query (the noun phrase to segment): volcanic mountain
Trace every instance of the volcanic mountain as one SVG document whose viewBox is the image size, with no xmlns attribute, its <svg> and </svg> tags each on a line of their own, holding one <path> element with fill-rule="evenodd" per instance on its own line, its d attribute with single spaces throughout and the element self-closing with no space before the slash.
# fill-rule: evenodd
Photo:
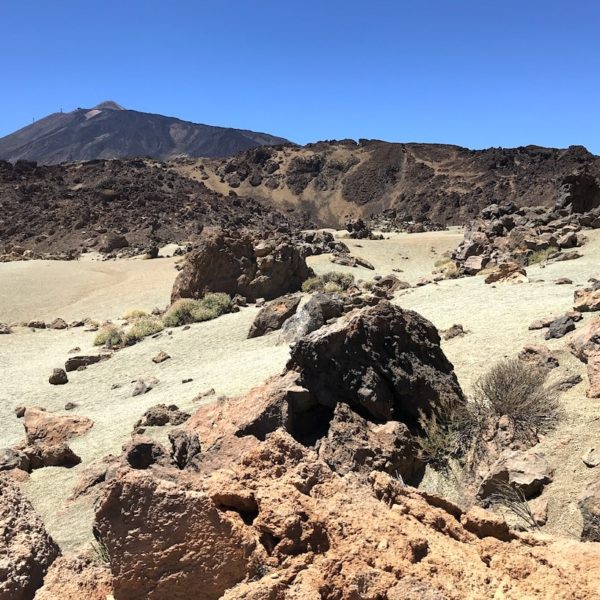
<svg viewBox="0 0 600 600">
<path fill-rule="evenodd" d="M 20 159 L 36 161 L 41 164 L 54 164 L 70 161 L 132 157 L 147 157 L 166 159 L 179 155 L 195 157 L 222 157 L 261 146 L 287 143 L 285 139 L 263 133 L 187 122 L 177 118 L 125 109 L 113 101 L 106 101 L 90 109 L 80 108 L 68 113 L 54 113 L 0 139 L 0 158 L 13 162 Z"/>
</svg>

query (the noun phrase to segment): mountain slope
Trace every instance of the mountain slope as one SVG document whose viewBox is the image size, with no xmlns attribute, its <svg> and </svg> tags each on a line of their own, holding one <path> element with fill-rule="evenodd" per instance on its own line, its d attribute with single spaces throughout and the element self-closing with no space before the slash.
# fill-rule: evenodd
<svg viewBox="0 0 600 600">
<path fill-rule="evenodd" d="M 367 217 L 387 209 L 394 209 L 400 217 L 417 220 L 426 217 L 443 223 L 458 224 L 466 223 L 489 203 L 512 201 L 521 206 L 552 205 L 556 199 L 561 180 L 566 176 L 583 169 L 596 177 L 600 177 L 600 158 L 580 146 L 559 149 L 530 146 L 510 149 L 500 148 L 473 150 L 452 145 L 405 143 L 392 143 L 375 140 L 317 142 L 303 147 L 290 145 L 273 148 L 258 148 L 221 160 L 204 159 L 200 160 L 179 159 L 173 162 L 178 172 L 200 179 L 209 187 L 226 195 L 230 190 L 262 200 L 279 209 L 315 222 L 322 226 L 342 227 L 346 216 Z"/>
<path fill-rule="evenodd" d="M 263 145 L 287 143 L 284 139 L 263 133 L 191 123 L 176 118 L 124 109 L 113 101 L 106 101 L 91 109 L 80 108 L 68 113 L 55 113 L 0 139 L 0 159 L 15 161 L 20 159 L 33 160 L 43 164 L 53 164 L 69 161 L 147 156 L 164 160 L 181 154 L 196 157 L 217 157 L 226 156 Z"/>
</svg>

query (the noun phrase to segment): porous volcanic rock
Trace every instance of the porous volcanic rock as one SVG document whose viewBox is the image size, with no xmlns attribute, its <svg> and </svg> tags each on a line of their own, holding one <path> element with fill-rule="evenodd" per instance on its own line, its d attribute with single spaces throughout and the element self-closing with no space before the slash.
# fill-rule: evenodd
<svg viewBox="0 0 600 600">
<path fill-rule="evenodd" d="M 98 355 L 81 355 L 69 357 L 65 363 L 65 371 L 68 372 L 76 371 L 82 367 L 86 367 L 111 358 L 112 354 L 100 354 Z"/>
<path fill-rule="evenodd" d="M 298 250 L 287 238 L 273 237 L 266 241 L 255 241 L 249 234 L 218 229 L 206 234 L 195 250 L 188 255 L 186 263 L 176 279 L 171 296 L 172 303 L 181 298 L 201 298 L 206 292 L 223 292 L 232 296 L 239 294 L 252 301 L 262 298 L 269 300 L 299 290 L 302 284 L 312 273 Z"/>
<path fill-rule="evenodd" d="M 481 484 L 478 494 L 480 498 L 486 498 L 495 493 L 501 493 L 501 485 L 517 486 L 526 498 L 530 498 L 539 494 L 545 485 L 552 482 L 553 470 L 543 454 L 536 451 L 516 451 L 505 451 L 495 464 L 491 467 L 490 471 Z"/>
<path fill-rule="evenodd" d="M 331 325 L 324 327 L 301 339 L 293 349 L 287 368 L 300 372 L 300 382 L 312 392 L 322 406 L 333 408 L 341 398 L 360 413 L 379 421 L 398 420 L 414 423 L 418 420 L 420 410 L 429 415 L 435 409 L 451 409 L 463 403 L 464 398 L 450 362 L 440 348 L 440 337 L 435 327 L 416 312 L 402 309 L 383 300 L 376 306 L 349 314 Z"/>
<path fill-rule="evenodd" d="M 95 528 L 109 555 L 115 598 L 126 598 L 130 600 L 145 600 L 151 598 L 194 598 L 200 600 L 215 600 L 248 576 L 252 569 L 251 559 L 257 542 L 249 533 L 239 515 L 220 511 L 206 493 L 155 479 L 145 472 L 131 473 L 109 483 L 104 499 L 97 512 Z"/>
<path fill-rule="evenodd" d="M 500 588 L 507 598 L 598 598 L 600 548 L 591 544 L 522 536 L 508 530 L 497 517 L 480 510 L 466 514 L 458 507 L 432 494 L 423 494 L 382 472 L 372 472 L 366 480 L 337 476 L 313 451 L 302 446 L 284 431 L 276 431 L 263 442 L 251 436 L 238 462 L 217 471 L 171 474 L 166 479 L 153 472 L 123 472 L 109 484 L 97 507 L 96 530 L 109 555 L 115 599 L 196 597 L 201 600 L 233 600 L 294 598 L 428 600 L 494 597 Z"/>
<path fill-rule="evenodd" d="M 189 413 L 182 411 L 175 405 L 158 404 L 147 409 L 141 419 L 136 423 L 135 427 L 158 426 L 163 426 L 168 424 L 175 425 L 179 425 L 186 421 L 190 416 Z"/>
<path fill-rule="evenodd" d="M 107 600 L 112 594 L 112 578 L 108 566 L 100 563 L 98 559 L 87 556 L 68 555 L 62 556 L 55 560 L 45 577 L 43 586 L 36 593 L 35 600 Z"/>
<path fill-rule="evenodd" d="M 523 362 L 536 368 L 551 369 L 559 367 L 559 361 L 546 346 L 538 345 L 527 345 L 519 352 L 518 357 Z"/>
<path fill-rule="evenodd" d="M 5 600 L 32 600 L 37 589 L 42 585 L 43 579 L 49 567 L 59 554 L 59 548 L 46 531 L 41 520 L 32 507 L 29 501 L 25 499 L 17 487 L 0 478 L 0 599 Z"/>
<path fill-rule="evenodd" d="M 574 310 L 582 312 L 591 312 L 600 310 L 600 284 L 595 284 L 594 286 L 574 291 Z"/>
<path fill-rule="evenodd" d="M 248 338 L 259 337 L 280 329 L 284 322 L 292 316 L 296 311 L 301 299 L 300 295 L 284 297 L 270 303 L 262 308 L 256 316 L 248 334 Z"/>
<path fill-rule="evenodd" d="M 63 385 L 68 383 L 68 378 L 64 369 L 60 368 L 55 368 L 49 378 L 49 383 L 53 385 Z"/>
</svg>

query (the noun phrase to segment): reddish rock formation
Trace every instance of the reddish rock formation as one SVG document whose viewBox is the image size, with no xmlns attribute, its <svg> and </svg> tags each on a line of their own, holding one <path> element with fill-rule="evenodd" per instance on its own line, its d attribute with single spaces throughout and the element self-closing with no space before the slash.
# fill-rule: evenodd
<svg viewBox="0 0 600 600">
<path fill-rule="evenodd" d="M 300 296 L 288 296 L 271 303 L 261 309 L 257 315 L 252 325 L 248 334 L 248 338 L 259 337 L 280 329 L 284 322 L 295 313 L 301 298 Z"/>
<path fill-rule="evenodd" d="M 32 600 L 36 591 L 41 585 L 46 572 L 59 553 L 58 547 L 46 531 L 41 521 L 28 501 L 15 486 L 0 477 L 0 600 Z"/>
<path fill-rule="evenodd" d="M 224 292 L 232 296 L 239 294 L 252 301 L 260 298 L 271 299 L 299 290 L 301 285 L 312 273 L 297 248 L 285 238 L 274 237 L 266 241 L 253 240 L 249 235 L 220 229 L 206 234 L 196 249 L 188 256 L 185 266 L 176 279 L 171 296 L 172 303 L 181 298 L 199 298 L 208 292 Z"/>
<path fill-rule="evenodd" d="M 107 600 L 112 594 L 112 578 L 108 566 L 101 563 L 99 557 L 92 558 L 81 556 L 70 555 L 61 557 L 55 560 L 44 579 L 44 584 L 36 593 L 35 600 Z"/>
</svg>

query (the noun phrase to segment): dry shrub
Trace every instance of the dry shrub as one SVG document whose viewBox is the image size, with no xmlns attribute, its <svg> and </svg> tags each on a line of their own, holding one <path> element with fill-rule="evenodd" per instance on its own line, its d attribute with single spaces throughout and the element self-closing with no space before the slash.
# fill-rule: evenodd
<svg viewBox="0 0 600 600">
<path fill-rule="evenodd" d="M 475 385 L 473 397 L 463 406 L 452 409 L 445 413 L 440 412 L 430 415 L 420 414 L 419 422 L 422 434 L 419 438 L 421 459 L 439 469 L 446 469 L 451 458 L 466 459 L 469 464 L 473 465 L 478 463 L 486 450 L 486 443 L 492 436 L 499 418 L 505 415 L 513 425 L 515 438 L 527 442 L 534 435 L 547 432 L 556 426 L 561 416 L 557 389 L 546 384 L 547 371 L 531 368 L 517 359 L 508 359 L 495 364 Z"/>
<path fill-rule="evenodd" d="M 527 266 L 543 262 L 548 259 L 549 256 L 559 250 L 558 247 L 551 246 L 545 249 L 534 251 L 528 256 L 527 261 Z"/>
<path fill-rule="evenodd" d="M 164 329 L 163 323 L 157 318 L 145 316 L 147 317 L 138 318 L 126 334 L 124 340 L 126 344 L 133 344 L 148 336 L 156 334 Z"/>
<path fill-rule="evenodd" d="M 227 294 L 221 293 L 208 293 L 201 300 L 181 299 L 177 301 L 168 309 L 163 318 L 164 325 L 168 327 L 175 327 L 196 322 L 211 320 L 223 314 L 230 312 L 232 307 L 232 303 L 230 298 Z"/>
<path fill-rule="evenodd" d="M 105 345 L 108 348 L 114 348 L 122 346 L 125 343 L 123 331 L 115 325 L 110 324 L 102 327 L 99 331 L 94 340 L 94 345 L 99 346 Z"/>
<path fill-rule="evenodd" d="M 355 280 L 353 274 L 332 271 L 325 273 L 322 275 L 309 278 L 302 283 L 302 291 L 306 292 L 319 291 L 329 291 L 331 292 L 344 291 L 354 284 Z"/>
<path fill-rule="evenodd" d="M 560 409 L 557 388 L 547 385 L 548 371 L 534 368 L 517 359 L 507 359 L 497 363 L 475 383 L 473 401 L 479 404 L 483 409 L 487 408 L 495 417 L 507 416 L 513 424 L 517 436 L 527 436 L 531 433 L 546 433 L 555 427 L 560 417 Z"/>
</svg>

